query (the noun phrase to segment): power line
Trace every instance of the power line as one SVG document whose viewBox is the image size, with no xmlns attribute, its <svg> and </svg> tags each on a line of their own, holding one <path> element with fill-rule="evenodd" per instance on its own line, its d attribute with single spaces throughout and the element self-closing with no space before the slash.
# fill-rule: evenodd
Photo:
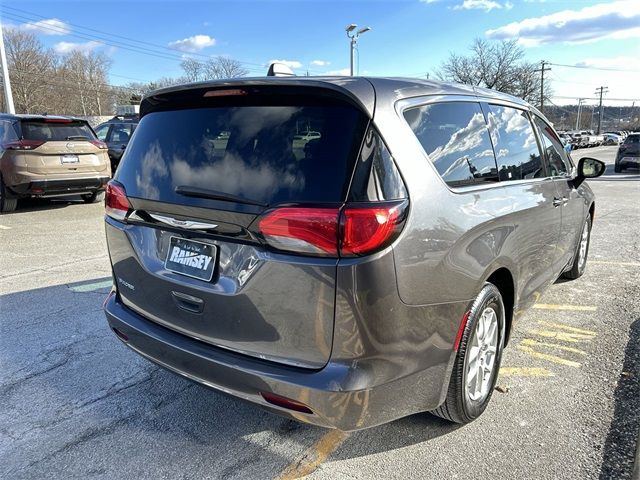
<svg viewBox="0 0 640 480">
<path fill-rule="evenodd" d="M 79 29 L 98 33 L 107 37 L 81 32 L 71 29 L 49 25 L 39 25 L 39 28 L 62 34 L 66 34 L 86 40 L 99 40 L 101 43 L 137 53 L 140 53 L 166 59 L 184 60 L 181 49 L 136 39 L 99 30 L 76 24 L 65 22 L 65 24 Z M 31 12 L 13 7 L 2 5 L 1 7 L 9 18 L 21 22 L 34 22 L 40 19 L 47 19 L 47 17 Z M 266 65 L 262 64 L 234 59 L 247 67 L 248 71 L 258 71 L 262 72 Z M 196 56 L 205 59 L 212 59 L 214 56 L 196 52 L 189 52 L 189 56 Z M 143 45 L 154 47 L 154 49 L 132 44 L 127 42 L 132 42 Z M 28 15 L 26 16 L 6 10 L 13 10 Z M 119 38 L 127 41 L 112 40 L 112 38 Z M 311 70 L 312 73 L 321 73 L 317 71 Z"/>
<path fill-rule="evenodd" d="M 631 73 L 640 73 L 640 70 L 625 69 L 621 69 L 604 67 L 596 67 L 584 65 L 571 65 L 555 63 L 547 62 L 548 64 L 553 66 L 569 68 L 584 69 L 596 70 L 607 71 L 624 72 Z"/>
</svg>

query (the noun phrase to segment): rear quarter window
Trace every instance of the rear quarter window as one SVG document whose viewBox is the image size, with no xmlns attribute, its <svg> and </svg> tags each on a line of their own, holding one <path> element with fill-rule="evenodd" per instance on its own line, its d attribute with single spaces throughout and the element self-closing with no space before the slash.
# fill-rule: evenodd
<svg viewBox="0 0 640 480">
<path fill-rule="evenodd" d="M 433 164 L 446 183 L 454 187 L 498 180 L 496 162 L 484 116 L 479 104 L 471 102 L 452 102 L 448 103 L 431 104 L 408 109 L 404 113 L 405 118 Z"/>
</svg>

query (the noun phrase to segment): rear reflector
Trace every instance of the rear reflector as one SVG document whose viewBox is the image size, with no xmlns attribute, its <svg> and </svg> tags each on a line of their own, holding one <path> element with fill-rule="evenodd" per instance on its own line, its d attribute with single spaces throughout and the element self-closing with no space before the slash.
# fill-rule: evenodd
<svg viewBox="0 0 640 480">
<path fill-rule="evenodd" d="M 18 140 L 20 141 L 11 142 L 2 144 L 2 147 L 6 150 L 32 150 L 37 148 L 45 143 L 44 141 L 36 140 Z"/>
<path fill-rule="evenodd" d="M 112 327 L 113 332 L 122 340 L 125 342 L 128 342 L 128 336 L 116 328 L 114 327 Z"/>
<path fill-rule="evenodd" d="M 467 311 L 463 316 L 455 339 L 454 346 L 454 352 L 457 352 L 466 326 L 468 319 L 470 315 L 470 311 Z"/>
<path fill-rule="evenodd" d="M 112 180 L 106 185 L 105 206 L 105 211 L 107 215 L 117 220 L 124 221 L 131 208 L 131 206 L 126 196 L 125 188 L 118 182 Z"/>
<path fill-rule="evenodd" d="M 104 150 L 108 149 L 108 148 L 107 144 L 99 140 L 90 140 L 90 143 L 99 148 Z"/>
<path fill-rule="evenodd" d="M 295 411 L 309 414 L 313 414 L 313 411 L 307 406 L 300 402 L 286 398 L 276 394 L 268 392 L 261 392 L 261 396 L 269 403 L 280 407 Z"/>
<path fill-rule="evenodd" d="M 392 242 L 403 227 L 406 216 L 408 200 L 369 204 L 349 204 L 341 210 L 339 207 L 331 208 L 286 207 L 273 210 L 261 217 L 258 223 L 258 231 L 270 245 L 280 250 L 323 256 L 361 256 L 381 250 Z"/>
</svg>

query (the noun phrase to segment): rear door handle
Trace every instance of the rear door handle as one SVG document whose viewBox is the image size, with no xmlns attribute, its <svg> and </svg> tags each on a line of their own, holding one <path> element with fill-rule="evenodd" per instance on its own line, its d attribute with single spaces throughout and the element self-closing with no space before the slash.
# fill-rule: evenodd
<svg viewBox="0 0 640 480">
<path fill-rule="evenodd" d="M 172 291 L 173 300 L 180 309 L 187 311 L 191 313 L 202 313 L 204 305 L 204 300 L 190 295 L 175 291 Z"/>
</svg>

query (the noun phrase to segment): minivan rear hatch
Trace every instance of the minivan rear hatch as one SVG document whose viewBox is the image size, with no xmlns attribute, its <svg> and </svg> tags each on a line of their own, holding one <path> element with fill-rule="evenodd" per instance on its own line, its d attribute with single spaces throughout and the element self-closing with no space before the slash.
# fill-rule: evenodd
<svg viewBox="0 0 640 480">
<path fill-rule="evenodd" d="M 116 173 L 114 185 L 126 195 L 129 211 L 125 226 L 109 220 L 107 238 L 120 298 L 129 308 L 166 327 L 215 346 L 268 360 L 309 368 L 321 368 L 328 361 L 332 346 L 337 256 L 312 248 L 304 250 L 323 227 L 307 220 L 298 239 L 286 237 L 280 249 L 267 245 L 256 227 L 269 212 L 286 207 L 310 207 L 309 212 L 324 212 L 344 204 L 368 119 L 356 100 L 334 90 L 308 87 L 243 85 L 236 87 L 193 88 L 155 95 L 143 101 L 141 120 Z"/>
</svg>

